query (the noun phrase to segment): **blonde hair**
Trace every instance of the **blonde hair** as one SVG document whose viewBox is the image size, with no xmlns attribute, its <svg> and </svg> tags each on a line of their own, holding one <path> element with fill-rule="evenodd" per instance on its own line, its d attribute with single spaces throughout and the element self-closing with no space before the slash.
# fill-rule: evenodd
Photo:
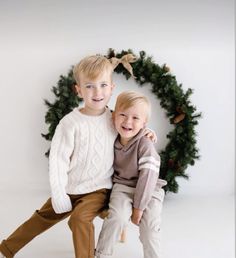
<svg viewBox="0 0 236 258">
<path fill-rule="evenodd" d="M 150 102 L 148 98 L 142 94 L 134 91 L 125 91 L 118 95 L 115 106 L 115 112 L 116 112 L 121 109 L 127 109 L 137 104 L 144 104 L 145 107 L 143 108 L 146 108 L 147 120 L 150 118 L 151 114 L 151 106 Z"/>
<path fill-rule="evenodd" d="M 82 59 L 73 69 L 73 74 L 77 84 L 79 84 L 79 79 L 81 74 L 82 74 L 88 78 L 91 79 L 96 79 L 102 71 L 109 71 L 112 76 L 113 68 L 113 67 L 110 61 L 106 57 L 99 55 L 91 55 L 93 56 L 88 56 Z"/>
</svg>

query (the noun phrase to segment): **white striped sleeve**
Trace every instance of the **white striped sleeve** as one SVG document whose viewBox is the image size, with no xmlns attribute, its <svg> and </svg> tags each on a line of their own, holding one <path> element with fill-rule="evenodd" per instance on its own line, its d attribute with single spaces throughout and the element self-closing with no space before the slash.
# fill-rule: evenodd
<svg viewBox="0 0 236 258">
<path fill-rule="evenodd" d="M 152 170 L 153 171 L 157 173 L 159 173 L 160 161 L 161 160 L 156 158 L 158 157 L 149 156 L 145 156 L 147 157 L 142 157 L 139 161 L 139 170 L 146 169 Z"/>
<path fill-rule="evenodd" d="M 138 162 L 139 176 L 135 191 L 134 200 L 134 208 L 141 209 L 139 210 L 144 210 L 148 204 L 148 203 L 151 199 L 153 193 L 158 180 L 160 164 L 160 157 L 156 151 L 154 146 L 152 142 L 149 140 L 145 138 L 144 138 L 140 141 L 139 150 L 139 160 Z"/>
</svg>

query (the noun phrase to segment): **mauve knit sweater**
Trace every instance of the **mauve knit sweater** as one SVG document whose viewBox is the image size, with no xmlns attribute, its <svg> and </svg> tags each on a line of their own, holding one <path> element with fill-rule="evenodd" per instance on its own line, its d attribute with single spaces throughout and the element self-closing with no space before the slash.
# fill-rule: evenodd
<svg viewBox="0 0 236 258">
<path fill-rule="evenodd" d="M 144 210 L 151 198 L 155 190 L 159 190 L 162 186 L 166 185 L 166 181 L 159 179 L 160 157 L 155 149 L 153 142 L 148 138 L 144 134 L 144 128 L 132 139 L 124 146 L 119 142 L 119 135 L 115 141 L 114 156 L 114 169 L 113 182 L 136 188 L 135 189 L 133 207 L 142 210 Z"/>
</svg>

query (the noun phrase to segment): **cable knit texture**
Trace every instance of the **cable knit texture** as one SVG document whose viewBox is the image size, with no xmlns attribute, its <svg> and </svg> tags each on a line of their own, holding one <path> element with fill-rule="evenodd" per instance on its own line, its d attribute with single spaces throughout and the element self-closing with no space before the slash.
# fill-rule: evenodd
<svg viewBox="0 0 236 258">
<path fill-rule="evenodd" d="M 88 116 L 81 113 L 78 108 L 76 108 L 62 119 L 56 129 L 51 145 L 49 160 L 49 174 L 51 189 L 53 207 L 56 213 L 61 213 L 70 211 L 72 208 L 71 202 L 68 194 L 83 194 L 95 191 L 102 188 L 110 189 L 112 185 L 111 177 L 113 173 L 113 164 L 114 154 L 113 147 L 115 139 L 117 135 L 112 123 L 111 113 L 108 108 L 101 116 Z"/>
</svg>

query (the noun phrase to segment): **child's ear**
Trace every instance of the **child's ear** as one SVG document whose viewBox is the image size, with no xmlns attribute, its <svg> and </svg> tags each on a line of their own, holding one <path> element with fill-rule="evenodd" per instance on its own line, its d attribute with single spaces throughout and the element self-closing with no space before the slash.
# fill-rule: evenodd
<svg viewBox="0 0 236 258">
<path fill-rule="evenodd" d="M 114 90 L 115 86 L 115 84 L 113 82 L 111 86 L 112 92 Z"/>
<path fill-rule="evenodd" d="M 82 98 L 81 91 L 81 89 L 80 85 L 75 85 L 76 93 L 77 91 L 78 96 Z"/>
</svg>

